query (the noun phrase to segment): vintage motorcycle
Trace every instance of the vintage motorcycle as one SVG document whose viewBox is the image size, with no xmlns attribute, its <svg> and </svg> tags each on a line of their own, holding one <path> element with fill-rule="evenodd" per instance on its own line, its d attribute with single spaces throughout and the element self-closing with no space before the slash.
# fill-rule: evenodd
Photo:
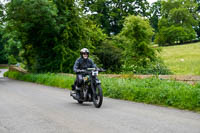
<svg viewBox="0 0 200 133">
<path fill-rule="evenodd" d="M 96 108 L 100 108 L 102 104 L 103 100 L 103 92 L 101 86 L 101 82 L 97 77 L 99 72 L 103 72 L 105 71 L 104 69 L 94 68 L 89 68 L 86 70 L 80 70 L 79 73 L 81 73 L 83 76 L 83 82 L 80 87 L 79 90 L 75 89 L 75 92 L 71 92 L 70 95 L 81 104 L 84 102 L 93 102 L 93 103 Z M 74 87 L 73 84 L 72 87 Z"/>
</svg>

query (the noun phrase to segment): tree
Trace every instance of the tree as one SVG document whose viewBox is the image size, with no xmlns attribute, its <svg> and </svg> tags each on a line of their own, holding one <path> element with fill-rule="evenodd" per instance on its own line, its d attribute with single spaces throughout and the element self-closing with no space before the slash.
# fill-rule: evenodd
<svg viewBox="0 0 200 133">
<path fill-rule="evenodd" d="M 54 38 L 57 32 L 57 28 L 56 21 L 55 19 L 57 10 L 56 9 L 53 4 L 50 3 L 46 0 L 32 0 L 28 1 L 24 0 L 13 0 L 7 4 L 7 26 L 6 28 L 9 32 L 9 28 L 15 34 L 12 34 L 12 38 L 15 44 L 12 44 L 16 46 L 17 46 L 18 38 L 20 42 L 23 50 L 24 50 L 22 56 L 26 65 L 28 69 L 29 70 L 33 72 L 38 72 L 45 68 L 48 70 L 46 71 L 53 69 L 54 65 L 50 66 L 49 60 L 53 60 L 56 54 L 53 50 L 53 49 L 55 42 Z"/>
<path fill-rule="evenodd" d="M 190 41 L 196 38 L 196 34 L 194 28 L 197 24 L 197 21 L 194 19 L 199 15 L 196 13 L 197 5 L 194 0 L 189 1 L 187 0 L 169 0 L 167 1 L 162 1 L 162 6 L 161 13 L 162 17 L 159 21 L 159 31 L 156 36 L 155 42 L 159 44 L 160 45 L 165 45 L 169 44 L 182 43 Z"/>
<path fill-rule="evenodd" d="M 198 20 L 198 24 L 195 29 L 195 30 L 197 33 L 198 38 L 200 38 L 200 18 L 198 17 L 196 17 L 197 22 Z M 199 15 L 200 13 L 200 0 L 196 0 L 196 2 L 198 5 L 197 11 Z"/>
<path fill-rule="evenodd" d="M 81 13 L 79 8 L 77 4 L 74 0 L 39 0 L 13 0 L 7 4 L 7 22 L 6 29 L 7 33 L 5 35 L 9 36 L 9 40 L 7 42 L 12 39 L 13 45 L 17 46 L 21 45 L 19 53 L 21 55 L 24 62 L 28 70 L 32 72 L 71 72 L 73 64 L 76 59 L 79 55 L 79 50 L 84 47 L 93 48 L 94 43 L 98 44 L 104 37 L 104 35 L 100 29 L 94 24 L 90 21 L 85 19 Z M 9 35 L 9 34 L 11 30 L 13 34 Z"/>
<path fill-rule="evenodd" d="M 75 61 L 78 56 L 79 56 L 80 52 L 79 52 L 81 48 L 86 47 L 91 49 L 92 54 L 94 49 L 95 50 L 94 46 L 98 46 L 103 39 L 107 36 L 101 32 L 103 31 L 94 24 L 94 23 L 83 16 L 80 9 L 76 6 L 75 1 L 70 2 L 66 0 L 65 1 L 61 0 L 56 0 L 53 2 L 57 5 L 58 13 L 57 22 L 60 27 L 60 30 L 57 38 L 59 38 L 58 40 L 58 44 L 55 48 L 56 53 L 60 53 L 57 57 L 56 61 L 57 60 L 56 64 L 60 64 L 60 69 L 65 72 L 72 72 L 72 68 Z"/>
<path fill-rule="evenodd" d="M 2 3 L 0 1 L 0 64 L 5 64 L 3 63 L 7 64 L 8 63 L 5 50 L 4 48 L 5 42 L 3 40 L 3 27 L 4 13 L 4 7 Z"/>
<path fill-rule="evenodd" d="M 148 13 L 149 6 L 149 2 L 148 4 L 147 0 L 84 0 L 83 3 L 83 8 L 84 8 L 86 13 L 90 13 L 90 19 L 94 20 L 95 21 L 103 28 L 105 33 L 108 35 L 112 34 L 116 34 L 120 32 L 123 26 L 124 20 L 124 18 L 128 16 L 129 14 L 134 15 L 138 15 L 145 16 L 145 17 L 149 16 L 149 11 Z"/>
<path fill-rule="evenodd" d="M 150 10 L 151 14 L 150 21 L 151 26 L 154 28 L 156 33 L 158 32 L 158 22 L 161 16 L 161 0 L 159 0 L 153 3 L 152 4 Z"/>
<path fill-rule="evenodd" d="M 124 59 L 125 62 L 124 63 L 125 67 L 129 67 L 133 70 L 132 71 L 136 68 L 134 67 L 144 67 L 148 65 L 148 63 L 152 62 L 156 60 L 156 51 L 151 45 L 151 41 L 153 34 L 153 30 L 149 23 L 145 18 L 137 16 L 128 16 L 125 20 L 124 26 L 122 30 L 118 36 L 117 37 L 119 44 L 121 41 L 120 47 L 123 49 L 124 53 L 123 53 L 125 58 Z M 132 68 L 129 66 L 135 66 Z"/>
</svg>

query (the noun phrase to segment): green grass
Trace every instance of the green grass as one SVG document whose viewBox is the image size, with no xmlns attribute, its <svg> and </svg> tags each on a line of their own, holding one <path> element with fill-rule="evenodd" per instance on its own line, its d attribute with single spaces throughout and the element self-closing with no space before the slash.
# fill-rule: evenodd
<svg viewBox="0 0 200 133">
<path fill-rule="evenodd" d="M 7 71 L 9 72 L 5 72 L 4 75 L 6 77 L 8 77 L 12 79 L 20 80 L 25 81 L 32 82 L 45 85 L 50 86 L 58 87 L 63 88 L 71 88 L 72 83 L 73 84 L 75 77 L 71 76 L 66 76 L 58 74 L 48 73 L 50 74 L 24 74 L 17 72 Z"/>
<path fill-rule="evenodd" d="M 165 63 L 172 72 L 177 75 L 200 75 L 200 42 L 196 43 L 188 44 L 184 45 L 172 46 L 166 47 L 162 47 L 163 51 L 161 52 L 161 56 L 164 60 Z"/>
<path fill-rule="evenodd" d="M 99 76 L 100 80 L 102 81 L 102 85 L 103 91 L 105 96 L 113 98 L 126 100 L 140 102 L 144 102 L 144 103 L 160 105 L 174 107 L 181 109 L 186 109 L 196 111 L 200 111 L 200 83 L 195 85 L 195 86 L 170 80 L 161 80 L 157 78 L 140 79 L 126 78 L 127 79 L 121 78 L 110 78 L 103 76 Z M 10 78 L 27 81 L 52 86 L 56 86 L 62 88 L 70 88 L 73 83 L 75 79 L 75 76 L 64 75 L 56 74 L 22 74 L 18 72 L 6 72 L 5 75 Z"/>
<path fill-rule="evenodd" d="M 0 69 L 8 69 L 8 67 L 1 67 L 0 65 Z"/>
</svg>

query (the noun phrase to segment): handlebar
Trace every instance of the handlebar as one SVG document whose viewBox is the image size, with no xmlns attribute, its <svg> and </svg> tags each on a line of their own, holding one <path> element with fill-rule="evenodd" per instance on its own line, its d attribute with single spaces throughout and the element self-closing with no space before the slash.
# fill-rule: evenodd
<svg viewBox="0 0 200 133">
<path fill-rule="evenodd" d="M 99 70 L 97 71 L 101 72 L 105 72 L 106 70 L 102 68 L 98 68 Z"/>
<path fill-rule="evenodd" d="M 106 70 L 102 68 L 87 68 L 88 71 L 94 71 L 105 72 Z"/>
<path fill-rule="evenodd" d="M 81 69 L 76 70 L 76 73 L 89 73 L 93 71 L 105 72 L 106 70 L 102 68 L 87 68 L 87 70 L 82 69 L 80 70 Z"/>
<path fill-rule="evenodd" d="M 76 73 L 83 73 L 87 70 L 82 70 L 78 69 L 77 71 L 76 69 Z"/>
</svg>

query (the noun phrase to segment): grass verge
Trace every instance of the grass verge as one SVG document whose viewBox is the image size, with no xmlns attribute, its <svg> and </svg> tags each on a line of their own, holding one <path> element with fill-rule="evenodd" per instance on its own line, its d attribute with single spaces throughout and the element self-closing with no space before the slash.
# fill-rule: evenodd
<svg viewBox="0 0 200 133">
<path fill-rule="evenodd" d="M 105 96 L 113 98 L 126 100 L 140 102 L 159 105 L 175 107 L 181 109 L 185 109 L 195 111 L 200 111 L 200 83 L 195 85 L 191 85 L 170 80 L 161 80 L 157 78 L 139 79 L 125 78 L 127 79 L 121 78 L 110 78 L 103 76 L 99 76 L 100 80 L 102 81 L 102 85 L 103 91 Z M 24 74 L 17 72 L 7 72 L 3 75 L 10 78 L 20 80 L 38 83 L 41 84 L 63 88 L 70 88 L 73 83 L 75 79 L 75 76 L 62 75 L 58 74 Z"/>
<path fill-rule="evenodd" d="M 8 71 L 4 73 L 4 76 L 13 79 L 25 81 L 32 82 L 45 85 L 50 86 L 52 86 L 62 88 L 71 88 L 71 86 L 73 83 L 75 79 L 75 77 L 71 76 L 67 76 L 56 74 L 51 73 L 45 74 L 25 74 L 18 72 L 12 71 Z"/>
<path fill-rule="evenodd" d="M 0 69 L 8 69 L 8 67 L 1 67 L 0 65 Z"/>
</svg>

